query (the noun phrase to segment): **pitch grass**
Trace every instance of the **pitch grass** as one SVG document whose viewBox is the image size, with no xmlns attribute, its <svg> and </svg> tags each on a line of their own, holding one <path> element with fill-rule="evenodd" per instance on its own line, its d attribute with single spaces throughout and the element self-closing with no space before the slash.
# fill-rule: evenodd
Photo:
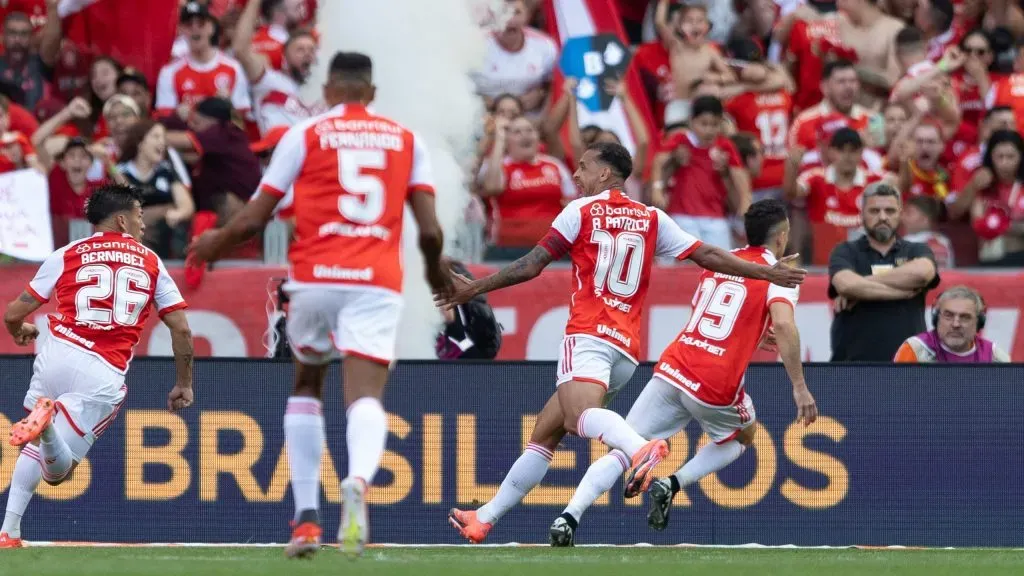
<svg viewBox="0 0 1024 576">
<path fill-rule="evenodd" d="M 617 576 L 629 575 L 800 576 L 822 575 L 833 576 L 953 576 L 1024 575 L 1024 551 L 1000 550 L 866 550 L 655 548 L 596 548 L 554 549 L 538 547 L 502 548 L 371 548 L 362 558 L 351 561 L 335 549 L 325 549 L 312 560 L 287 561 L 280 548 L 36 548 L 0 551 L 0 576 L 122 576 L 180 575 L 187 576 L 281 576 L 327 575 L 420 576 L 542 576 L 546 575 Z"/>
</svg>

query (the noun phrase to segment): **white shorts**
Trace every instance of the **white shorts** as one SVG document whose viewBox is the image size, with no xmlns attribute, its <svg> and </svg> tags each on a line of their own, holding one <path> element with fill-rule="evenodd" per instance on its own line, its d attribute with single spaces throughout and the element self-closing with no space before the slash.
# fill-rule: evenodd
<svg viewBox="0 0 1024 576">
<path fill-rule="evenodd" d="M 576 335 L 566 335 L 563 340 L 557 371 L 556 386 L 572 380 L 599 384 L 607 390 L 605 404 L 611 401 L 630 379 L 637 366 L 630 358 L 614 347 L 597 339 Z"/>
<path fill-rule="evenodd" d="M 23 403 L 26 410 L 31 411 L 40 397 L 53 399 L 58 407 L 53 426 L 67 443 L 77 463 L 84 458 L 95 441 L 113 422 L 125 399 L 127 390 L 123 376 L 99 358 L 71 344 L 65 343 L 47 335 L 40 341 L 40 349 L 34 361 L 32 378 Z"/>
<path fill-rule="evenodd" d="M 360 358 L 387 365 L 394 359 L 399 321 L 403 304 L 402 296 L 388 291 L 369 289 L 303 289 L 291 292 L 286 324 L 287 335 L 291 349 L 297 360 L 306 365 L 323 365 L 340 355 Z"/>
<path fill-rule="evenodd" d="M 687 426 L 691 419 L 696 419 L 705 433 L 716 443 L 721 444 L 733 439 L 742 431 L 755 423 L 756 415 L 752 401 L 749 395 L 745 393 L 743 399 L 733 406 L 721 407 L 712 407 L 696 401 L 690 395 L 658 376 L 654 376 L 647 384 L 631 408 L 625 420 L 638 434 L 647 439 L 668 439 Z"/>
</svg>

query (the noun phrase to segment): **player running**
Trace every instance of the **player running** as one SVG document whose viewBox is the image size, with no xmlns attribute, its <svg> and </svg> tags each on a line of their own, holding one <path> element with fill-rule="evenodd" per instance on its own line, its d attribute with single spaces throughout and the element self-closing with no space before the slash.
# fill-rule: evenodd
<svg viewBox="0 0 1024 576">
<path fill-rule="evenodd" d="M 319 550 L 322 530 L 319 522 L 320 464 L 325 437 L 321 403 L 323 381 L 328 363 L 340 353 L 347 418 L 348 476 L 340 483 L 343 497 L 342 520 L 338 538 L 346 553 L 361 554 L 369 535 L 365 494 L 379 467 L 388 433 L 387 416 L 381 401 L 395 349 L 402 298 L 401 237 L 404 205 L 408 203 L 418 224 L 420 248 L 426 260 L 428 282 L 435 291 L 445 291 L 451 280 L 441 266 L 442 232 L 436 217 L 431 167 L 423 141 L 406 127 L 366 109 L 375 96 L 371 58 L 359 53 L 337 53 L 332 60 L 324 93 L 330 111 L 293 126 L 281 139 L 254 199 L 223 229 L 207 232 L 196 241 L 192 252 L 201 260 L 214 261 L 228 248 L 263 228 L 278 207 L 290 206 L 296 220 L 296 238 L 289 248 L 289 279 L 284 288 L 291 298 L 286 331 L 296 362 L 296 384 L 285 411 L 284 430 L 296 510 L 293 534 L 285 553 L 290 557 L 308 556 Z"/>
<path fill-rule="evenodd" d="M 693 299 L 694 309 L 686 326 L 659 358 L 654 374 L 629 411 L 625 422 L 644 438 L 669 439 L 695 418 L 712 440 L 671 477 L 654 481 L 650 487 L 651 508 L 648 518 L 651 527 L 662 531 L 667 525 L 673 497 L 681 488 L 721 469 L 738 458 L 753 439 L 755 413 L 753 404 L 743 387 L 743 374 L 769 325 L 774 326 L 774 338 L 793 387 L 798 419 L 809 425 L 818 417 L 815 402 L 808 390 L 802 372 L 799 336 L 793 315 L 799 290 L 764 279 L 752 279 L 705 271 Z M 754 203 L 743 216 L 749 246 L 732 251 L 737 257 L 752 263 L 776 266 L 788 243 L 789 223 L 784 204 L 771 198 Z M 598 497 L 611 488 L 629 464 L 625 454 L 615 449 L 591 465 L 565 511 L 555 520 L 550 530 L 551 546 L 572 546 L 581 515 Z"/>
<path fill-rule="evenodd" d="M 584 196 L 569 203 L 554 221 L 549 232 L 531 252 L 495 274 L 473 281 L 457 276 L 457 289 L 449 298 L 439 298 L 438 303 L 449 306 L 464 303 L 476 295 L 524 282 L 537 276 L 552 261 L 570 254 L 576 279 L 557 372 L 556 390 L 541 412 L 523 455 L 514 463 L 493 499 L 475 511 L 450 510 L 449 521 L 471 543 L 483 542 L 495 522 L 543 479 L 559 441 L 568 433 L 598 440 L 624 453 L 624 461 L 634 466 L 624 490 L 628 498 L 647 489 L 654 468 L 669 452 L 664 439 L 647 440 L 632 429 L 621 416 L 603 407 L 633 375 L 640 352 L 640 320 L 652 263 L 657 256 L 691 260 L 704 267 L 725 274 L 761 279 L 791 287 L 801 283 L 807 272 L 779 264 L 765 267 L 701 242 L 679 228 L 664 212 L 627 198 L 621 191 L 625 179 L 633 172 L 629 152 L 619 144 L 601 143 L 590 147 L 581 158 L 573 180 Z"/>
<path fill-rule="evenodd" d="M 48 316 L 49 332 L 39 345 L 24 406 L 29 416 L 11 426 L 10 444 L 23 447 L 14 467 L 3 525 L 0 529 L 0 548 L 22 548 L 21 519 L 41 479 L 54 486 L 66 481 L 100 435 L 112 424 L 126 397 L 125 375 L 153 303 L 170 332 L 178 379 L 168 397 L 168 409 L 174 411 L 190 406 L 193 400 L 192 379 L 193 345 L 182 296 L 158 256 L 139 242 L 144 230 L 140 191 L 127 186 L 113 185 L 100 188 L 88 199 L 85 215 L 97 233 L 59 249 L 46 259 L 22 294 L 8 305 L 3 321 L 17 344 L 24 347 L 40 336 L 37 328 L 25 320 L 52 298 L 56 300 L 56 312 Z"/>
</svg>

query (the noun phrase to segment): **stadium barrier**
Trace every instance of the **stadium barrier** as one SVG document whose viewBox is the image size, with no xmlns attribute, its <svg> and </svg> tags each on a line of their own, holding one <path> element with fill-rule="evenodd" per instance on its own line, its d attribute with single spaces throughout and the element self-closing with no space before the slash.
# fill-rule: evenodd
<svg viewBox="0 0 1024 576">
<path fill-rule="evenodd" d="M 1020 425 L 1024 368 L 1017 366 L 808 365 L 806 374 L 823 416 L 809 428 L 797 424 L 788 380 L 781 365 L 751 366 L 746 383 L 760 422 L 754 446 L 731 467 L 679 493 L 669 529 L 658 533 L 648 529 L 642 500 L 623 501 L 620 483 L 586 514 L 577 538 L 580 543 L 649 543 L 845 545 L 1024 546 L 1024 446 Z M 293 506 L 283 445 L 282 417 L 294 372 L 282 361 L 212 359 L 196 363 L 196 405 L 179 415 L 166 411 L 166 394 L 175 380 L 172 360 L 142 358 L 132 364 L 127 405 L 65 486 L 44 488 L 31 504 L 22 527 L 26 539 L 116 542 L 284 542 Z M 487 500 L 524 446 L 535 416 L 552 390 L 553 363 L 453 363 L 399 362 L 386 393 L 391 431 L 382 467 L 370 496 L 374 541 L 384 543 L 457 543 L 461 541 L 445 521 L 448 508 Z M 489 542 L 546 543 L 548 525 L 562 509 L 589 464 L 606 452 L 602 444 L 568 437 L 558 451 L 545 481 L 493 529 Z M 339 479 L 346 468 L 344 413 L 339 396 L 339 372 L 334 365 L 326 387 L 327 450 L 324 460 L 323 522 L 332 537 L 339 520 Z M 31 357 L 0 357 L 0 438 L 6 438 L 11 419 L 21 418 L 23 394 L 31 374 Z M 659 471 L 668 474 L 707 440 L 693 424 L 671 441 L 673 453 Z M 645 364 L 611 407 L 624 414 L 652 372 Z M 3 442 L 0 458 L 0 490 L 6 492 L 17 451 Z"/>
</svg>

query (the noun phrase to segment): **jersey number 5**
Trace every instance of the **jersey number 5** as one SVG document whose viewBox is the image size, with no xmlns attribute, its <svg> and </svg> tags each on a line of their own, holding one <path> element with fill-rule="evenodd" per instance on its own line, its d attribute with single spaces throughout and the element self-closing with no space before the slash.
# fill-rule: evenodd
<svg viewBox="0 0 1024 576">
<path fill-rule="evenodd" d="M 625 298 L 635 295 L 639 287 L 644 255 L 645 240 L 642 235 L 630 232 L 621 232 L 615 235 L 606 230 L 594 229 L 589 240 L 599 246 L 595 266 L 594 289 L 598 296 L 606 288 L 614 295 Z"/>
<path fill-rule="evenodd" d="M 746 287 L 739 283 L 731 281 L 725 281 L 719 284 L 712 278 L 705 278 L 698 289 L 697 301 L 689 321 L 684 329 L 684 333 L 692 333 L 695 329 L 706 338 L 718 341 L 724 340 L 730 335 L 734 328 L 747 294 Z"/>
<path fill-rule="evenodd" d="M 75 276 L 78 283 L 91 283 L 79 289 L 75 297 L 77 321 L 103 325 L 115 324 L 134 327 L 150 298 L 148 294 L 137 290 L 149 290 L 151 283 L 151 277 L 140 269 L 131 267 L 120 267 L 115 273 L 108 265 L 94 264 L 80 268 Z"/>
<path fill-rule="evenodd" d="M 338 210 L 350 222 L 367 225 L 376 223 L 383 214 L 385 206 L 385 184 L 378 176 L 364 173 L 368 170 L 382 170 L 386 168 L 386 156 L 384 151 L 379 149 L 338 149 L 339 181 L 345 192 L 339 197 Z"/>
</svg>

